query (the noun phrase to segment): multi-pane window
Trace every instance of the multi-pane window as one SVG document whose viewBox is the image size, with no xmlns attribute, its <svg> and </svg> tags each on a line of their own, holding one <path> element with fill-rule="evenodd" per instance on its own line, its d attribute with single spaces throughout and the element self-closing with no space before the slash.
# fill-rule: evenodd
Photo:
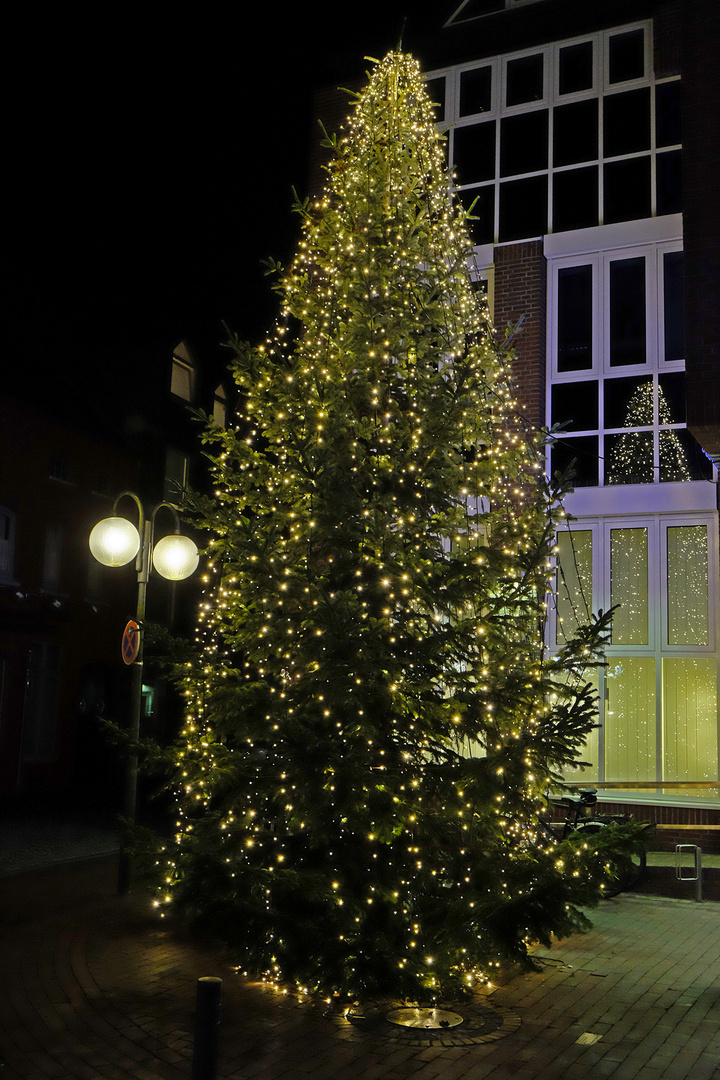
<svg viewBox="0 0 720 1080">
<path fill-rule="evenodd" d="M 573 467 L 575 487 L 677 482 L 710 478 L 711 465 L 685 428 L 684 330 L 682 312 L 682 253 L 679 243 L 672 242 L 552 260 L 549 276 L 550 375 L 548 422 L 559 427 L 549 460 L 552 473 Z"/>
<path fill-rule="evenodd" d="M 459 67 L 429 76 L 431 97 L 438 103 L 438 118 L 449 127 L 449 152 L 464 203 L 475 203 L 473 228 L 475 243 L 507 242 L 557 232 L 681 212 L 679 79 L 654 80 L 650 54 L 651 24 L 644 23 Z"/>
<path fill-rule="evenodd" d="M 582 523 L 558 536 L 558 573 L 556 605 L 552 620 L 552 647 L 560 647 L 591 610 L 615 608 L 605 666 L 597 674 L 600 703 L 600 725 L 587 744 L 583 756 L 593 766 L 583 777 L 588 781 L 642 784 L 645 791 L 663 790 L 662 781 L 687 784 L 718 780 L 718 725 L 717 702 L 718 669 L 716 611 L 718 573 L 716 515 L 657 515 Z M 685 789 L 680 794 L 714 794 L 714 788 Z M 667 793 L 677 796 L 678 788 L 667 788 Z"/>
</svg>

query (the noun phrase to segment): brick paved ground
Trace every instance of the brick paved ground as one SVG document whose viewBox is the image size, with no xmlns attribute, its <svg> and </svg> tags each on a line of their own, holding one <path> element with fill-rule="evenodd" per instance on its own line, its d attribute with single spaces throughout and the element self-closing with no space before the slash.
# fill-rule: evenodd
<svg viewBox="0 0 720 1080">
<path fill-rule="evenodd" d="M 388 1024 L 383 1013 L 355 1023 L 325 1014 L 322 1007 L 279 995 L 236 976 L 222 954 L 157 921 L 143 896 L 115 897 L 116 868 L 113 860 L 31 873 L 4 880 L 0 889 L 0 1042 L 5 1058 L 4 1080 L 189 1080 L 195 991 L 198 976 L 215 975 L 224 979 L 220 1077 L 224 1080 L 477 1080 L 597 1080 L 716 1080 L 720 1075 L 720 905 L 626 895 L 605 903 L 593 915 L 594 929 L 538 954 L 544 963 L 540 973 L 516 977 L 466 1012 L 465 1024 L 435 1040 Z"/>
</svg>

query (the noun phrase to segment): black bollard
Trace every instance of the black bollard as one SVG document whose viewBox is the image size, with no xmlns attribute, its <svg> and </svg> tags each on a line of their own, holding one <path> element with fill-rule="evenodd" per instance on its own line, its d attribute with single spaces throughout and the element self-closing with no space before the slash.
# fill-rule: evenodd
<svg viewBox="0 0 720 1080">
<path fill-rule="evenodd" d="M 192 1070 L 192 1080 L 217 1080 L 218 1074 L 219 1042 L 221 1011 L 221 1001 L 222 979 L 214 977 L 202 977 L 197 980 L 197 990 Z"/>
</svg>

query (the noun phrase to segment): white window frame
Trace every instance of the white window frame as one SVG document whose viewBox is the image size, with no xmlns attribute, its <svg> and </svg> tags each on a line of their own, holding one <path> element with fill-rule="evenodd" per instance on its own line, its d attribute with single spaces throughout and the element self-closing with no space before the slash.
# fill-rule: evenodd
<svg viewBox="0 0 720 1080">
<path fill-rule="evenodd" d="M 493 240 L 497 242 L 499 236 L 501 184 L 520 178 L 548 177 L 547 227 L 551 231 L 553 219 L 553 175 L 586 167 L 596 167 L 598 179 L 598 223 L 603 221 L 604 195 L 603 171 L 605 163 L 650 157 L 650 202 L 652 215 L 657 214 L 657 154 L 680 148 L 680 144 L 656 148 L 656 85 L 680 80 L 678 75 L 656 79 L 653 67 L 653 20 L 647 20 L 624 24 L 605 30 L 510 53 L 502 54 L 427 72 L 428 81 L 445 79 L 445 97 L 442 130 L 447 132 L 449 160 L 454 163 L 454 131 L 460 127 L 475 126 L 480 122 L 495 122 L 495 174 L 493 178 L 464 184 L 460 190 L 469 194 L 492 186 L 494 194 Z M 640 151 L 605 157 L 603 150 L 602 114 L 600 109 L 597 155 L 588 161 L 555 167 L 553 159 L 553 107 L 580 101 L 601 98 L 647 86 L 650 91 L 650 146 Z M 548 110 L 548 166 L 544 169 L 512 176 L 500 177 L 500 148 L 501 122 L 504 117 L 533 111 Z M 515 60 L 542 54 L 544 61 L 544 94 L 541 100 L 510 106 L 505 105 L 508 64 Z M 640 29 L 644 34 L 644 77 L 611 84 L 609 80 L 609 39 Z M 589 89 L 561 95 L 559 91 L 559 57 L 562 49 L 589 42 L 593 44 L 593 87 Z M 459 115 L 461 75 L 479 68 L 491 68 L 491 108 L 484 112 Z"/>
<path fill-rule="evenodd" d="M 547 352 L 546 415 L 550 418 L 553 385 L 593 381 L 598 383 L 598 429 L 577 429 L 568 435 L 568 444 L 574 435 L 598 435 L 598 456 L 604 461 L 607 445 L 607 436 L 633 430 L 606 427 L 604 420 L 604 383 L 615 378 L 647 377 L 656 381 L 660 375 L 685 372 L 685 360 L 664 360 L 664 257 L 666 253 L 683 250 L 680 215 L 629 224 L 627 244 L 615 246 L 622 233 L 617 226 L 601 227 L 546 238 L 545 253 L 548 259 L 547 292 Z M 610 316 L 609 293 L 610 267 L 613 262 L 637 257 L 645 258 L 646 309 L 645 314 L 646 344 L 646 361 L 640 364 L 610 366 Z M 558 371 L 558 274 L 563 268 L 592 265 L 593 281 L 592 310 L 592 366 L 582 370 L 564 372 Z M 630 487 L 635 491 L 641 486 L 659 488 L 673 507 L 675 483 L 661 482 L 656 468 L 653 483 L 645 485 L 606 485 L 603 467 L 598 468 L 598 486 L 587 490 L 612 489 L 618 494 L 612 497 L 618 511 L 629 497 L 621 494 L 622 487 Z M 659 418 L 651 424 L 642 427 L 653 432 L 653 465 L 659 465 L 659 433 L 666 430 L 687 430 L 686 423 L 661 424 Z M 677 483 L 679 484 L 707 484 L 704 480 Z M 585 246 L 594 245 L 595 251 Z"/>
<path fill-rule="evenodd" d="M 607 682 L 614 665 L 626 657 L 654 659 L 655 666 L 656 789 L 662 788 L 663 763 L 662 754 L 663 720 L 663 661 L 669 659 L 715 658 L 718 694 L 720 699 L 720 651 L 718 647 L 718 605 L 720 601 L 720 541 L 717 513 L 709 510 L 702 513 L 652 513 L 644 515 L 621 515 L 577 519 L 558 530 L 571 533 L 590 532 L 592 536 L 592 596 L 587 598 L 588 607 L 594 612 L 610 609 L 611 595 L 610 539 L 613 529 L 639 528 L 648 529 L 648 645 L 608 645 L 605 650 L 606 668 L 599 669 L 599 699 L 598 782 L 605 782 L 605 709 Z M 699 525 L 707 528 L 708 582 L 708 645 L 670 645 L 668 638 L 667 528 Z M 617 796 L 635 801 L 686 802 L 693 799 L 692 795 L 677 794 L 657 796 L 617 788 Z M 557 608 L 554 602 L 549 605 L 547 643 L 549 652 L 554 653 L 562 647 L 562 642 L 557 642 Z M 694 796 L 700 806 L 716 805 L 717 799 Z M 718 777 L 720 777 L 720 716 L 718 722 Z"/>
<path fill-rule="evenodd" d="M 548 339 L 549 371 L 553 382 L 577 382 L 585 378 L 606 376 L 615 377 L 638 375 L 649 372 L 684 371 L 685 360 L 664 360 L 664 257 L 666 253 L 683 250 L 682 240 L 678 238 L 651 244 L 633 244 L 559 257 L 551 257 L 548 271 Z M 641 364 L 611 366 L 609 353 L 610 343 L 610 323 L 609 284 L 611 263 L 639 257 L 645 257 L 646 311 L 646 362 Z M 558 331 L 557 324 L 558 270 L 585 265 L 593 266 L 593 365 L 581 371 L 560 372 L 557 365 Z"/>
<path fill-rule="evenodd" d="M 602 47 L 598 43 L 598 34 L 590 34 L 585 36 L 554 43 L 552 59 L 553 69 L 553 104 L 558 105 L 598 97 L 602 91 L 600 72 L 604 69 L 602 59 Z M 592 78 L 591 87 L 570 93 L 561 94 L 559 86 L 560 72 L 560 54 L 565 48 L 590 43 L 593 47 Z"/>
</svg>

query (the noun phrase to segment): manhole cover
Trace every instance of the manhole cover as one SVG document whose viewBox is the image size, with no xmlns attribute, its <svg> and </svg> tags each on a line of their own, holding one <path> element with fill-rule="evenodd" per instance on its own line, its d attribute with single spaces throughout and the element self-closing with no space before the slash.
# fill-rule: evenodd
<svg viewBox="0 0 720 1080">
<path fill-rule="evenodd" d="M 411 1007 L 398 1009 L 388 1013 L 387 1019 L 390 1023 L 410 1028 L 431 1029 L 438 1029 L 442 1030 L 456 1027 L 463 1023 L 463 1017 L 456 1013 L 444 1009 Z"/>
<path fill-rule="evenodd" d="M 520 1018 L 512 1010 L 488 1005 L 484 999 L 475 997 L 456 1005 L 462 1012 L 455 1012 L 453 1008 L 409 1006 L 395 1000 L 378 1000 L 355 1006 L 333 1017 L 336 1024 L 347 1038 L 364 1037 L 385 1040 L 410 1046 L 428 1047 L 433 1046 L 467 1046 L 491 1042 L 505 1037 L 520 1028 Z"/>
</svg>

